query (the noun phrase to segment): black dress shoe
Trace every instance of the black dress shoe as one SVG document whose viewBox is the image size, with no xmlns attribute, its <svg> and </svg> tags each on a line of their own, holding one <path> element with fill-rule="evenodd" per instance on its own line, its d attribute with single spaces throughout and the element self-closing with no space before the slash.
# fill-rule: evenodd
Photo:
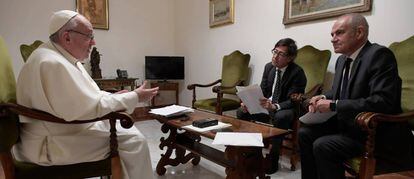
<svg viewBox="0 0 414 179">
<path fill-rule="evenodd" d="M 273 174 L 277 172 L 279 167 L 277 166 L 279 165 L 273 166 L 275 165 L 271 165 L 270 167 L 266 169 L 265 173 L 268 174 Z"/>
<path fill-rule="evenodd" d="M 279 167 L 278 166 L 278 161 L 279 157 L 276 157 L 271 155 L 267 155 L 265 159 L 265 173 L 268 174 L 272 174 L 277 172 Z"/>
</svg>

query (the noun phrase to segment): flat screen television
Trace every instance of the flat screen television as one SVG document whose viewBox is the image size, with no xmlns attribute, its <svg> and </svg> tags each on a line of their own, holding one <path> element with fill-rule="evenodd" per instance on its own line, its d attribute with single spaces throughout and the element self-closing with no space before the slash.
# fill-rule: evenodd
<svg viewBox="0 0 414 179">
<path fill-rule="evenodd" d="M 145 78 L 149 80 L 183 80 L 184 78 L 184 57 L 180 56 L 145 56 Z"/>
</svg>

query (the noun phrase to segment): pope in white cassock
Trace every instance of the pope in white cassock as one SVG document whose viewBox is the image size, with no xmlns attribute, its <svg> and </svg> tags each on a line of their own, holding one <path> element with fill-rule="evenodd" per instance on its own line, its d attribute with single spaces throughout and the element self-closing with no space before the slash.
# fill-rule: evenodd
<svg viewBox="0 0 414 179">
<path fill-rule="evenodd" d="M 50 41 L 42 45 L 32 53 L 20 72 L 17 83 L 17 102 L 24 106 L 41 110 L 69 121 L 94 119 L 114 111 L 125 110 L 131 114 L 138 103 L 149 100 L 158 92 L 158 88 L 144 89 L 145 84 L 131 92 L 124 91 L 116 94 L 111 94 L 100 90 L 96 84 L 85 70 L 80 62 L 88 57 L 92 46 L 95 45 L 92 25 L 85 17 L 73 11 L 65 10 L 56 12 L 52 15 L 49 28 Z M 109 156 L 109 125 L 107 121 L 102 121 L 91 123 L 75 125 L 69 125 L 52 123 L 35 120 L 26 117 L 20 116 L 21 125 L 20 132 L 21 142 L 13 148 L 13 154 L 17 160 L 31 162 L 46 166 L 51 165 L 60 165 L 101 160 Z M 119 153 L 123 170 L 123 178 L 128 179 L 149 179 L 154 177 L 147 143 L 144 137 L 135 127 L 124 129 L 117 124 L 118 134 Z"/>
</svg>

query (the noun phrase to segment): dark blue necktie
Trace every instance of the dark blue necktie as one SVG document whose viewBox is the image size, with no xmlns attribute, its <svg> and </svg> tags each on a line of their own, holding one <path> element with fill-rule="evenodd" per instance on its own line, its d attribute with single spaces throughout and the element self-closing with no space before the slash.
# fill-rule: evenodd
<svg viewBox="0 0 414 179">
<path fill-rule="evenodd" d="M 281 89 L 280 90 L 281 86 L 281 70 L 278 69 L 277 72 L 277 77 L 276 82 L 273 93 L 272 99 L 272 103 L 278 103 L 278 100 L 280 95 Z"/>
<path fill-rule="evenodd" d="M 347 58 L 347 59 L 345 63 L 345 69 L 344 74 L 342 80 L 342 86 L 340 96 L 339 100 L 340 99 L 344 99 L 348 98 L 346 96 L 348 88 L 349 75 L 350 65 L 352 61 L 352 59 L 351 58 Z"/>
</svg>

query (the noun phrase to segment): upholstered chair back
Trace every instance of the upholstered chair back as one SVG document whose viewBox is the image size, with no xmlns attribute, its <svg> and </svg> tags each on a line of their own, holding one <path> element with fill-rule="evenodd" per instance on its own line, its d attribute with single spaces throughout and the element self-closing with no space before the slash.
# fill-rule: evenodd
<svg viewBox="0 0 414 179">
<path fill-rule="evenodd" d="M 298 50 L 298 54 L 294 62 L 303 68 L 306 76 L 307 78 L 307 84 L 305 89 L 305 93 L 309 92 L 309 91 L 317 85 L 322 85 L 324 82 L 326 72 L 329 61 L 331 56 L 331 52 L 328 50 L 319 50 L 310 45 L 306 45 Z"/>
<path fill-rule="evenodd" d="M 242 54 L 240 51 L 236 50 L 230 54 L 223 57 L 222 66 L 222 86 L 232 86 L 237 82 L 240 80 L 244 81 L 245 86 L 248 79 L 249 73 L 249 67 L 248 69 L 250 59 L 250 55 L 248 54 Z M 224 95 L 225 94 L 236 94 L 236 90 L 235 88 L 230 89 L 223 90 Z"/>
<path fill-rule="evenodd" d="M 26 62 L 31 53 L 42 44 L 43 44 L 43 42 L 39 40 L 34 41 L 32 44 L 29 45 L 25 44 L 20 45 L 20 51 L 24 62 Z"/>
<path fill-rule="evenodd" d="M 399 75 L 402 80 L 402 90 L 401 103 L 403 111 L 404 112 L 410 111 L 414 111 L 414 36 L 413 36 L 401 42 L 396 42 L 391 44 L 389 48 L 392 50 L 397 60 Z M 414 118 L 410 122 L 412 128 L 414 131 Z"/>
<path fill-rule="evenodd" d="M 12 66 L 12 62 L 5 43 L 3 38 L 0 35 L 0 103 L 16 102 L 16 83 L 14 75 Z M 5 111 L 0 111 L 0 153 L 6 152 L 10 151 L 11 147 L 17 142 L 18 136 L 18 116 L 7 113 L 6 115 Z"/>
</svg>

